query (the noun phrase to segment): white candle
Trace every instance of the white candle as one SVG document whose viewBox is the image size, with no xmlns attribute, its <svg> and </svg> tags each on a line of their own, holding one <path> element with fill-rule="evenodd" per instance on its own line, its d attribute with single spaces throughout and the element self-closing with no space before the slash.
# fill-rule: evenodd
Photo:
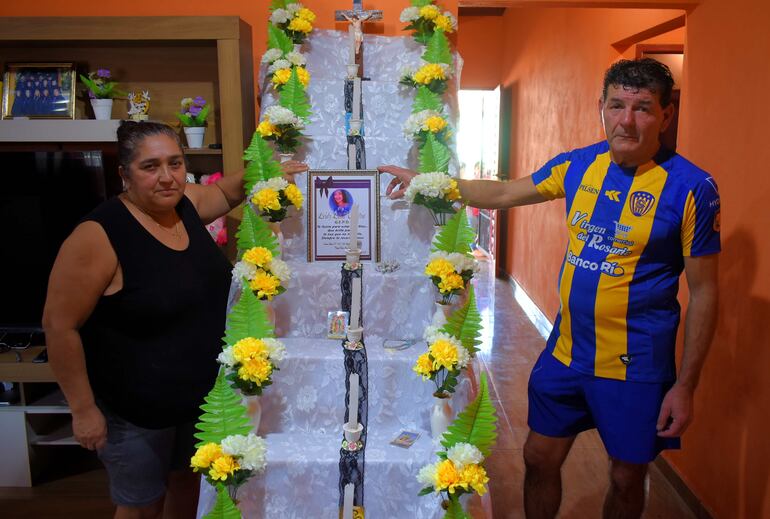
<svg viewBox="0 0 770 519">
<path fill-rule="evenodd" d="M 359 208 L 358 204 L 354 204 L 350 212 L 349 223 L 350 223 L 349 236 L 349 250 L 358 250 L 358 232 Z"/>
<path fill-rule="evenodd" d="M 348 170 L 356 170 L 356 151 L 355 144 L 348 144 Z"/>
<path fill-rule="evenodd" d="M 356 429 L 358 425 L 358 414 L 359 380 L 359 375 L 356 373 L 351 373 L 349 380 L 350 389 L 348 407 L 349 414 L 348 427 L 354 429 Z"/>
<path fill-rule="evenodd" d="M 343 511 L 342 519 L 352 519 L 353 517 L 354 484 L 352 483 L 347 483 L 344 488 Z"/>
<path fill-rule="evenodd" d="M 361 293 L 362 289 L 360 277 L 354 277 L 352 287 L 352 297 L 351 306 L 350 327 L 352 328 L 358 328 L 361 314 Z"/>
<path fill-rule="evenodd" d="M 353 25 L 351 24 L 348 29 L 349 35 L 349 59 L 348 63 L 353 65 L 356 61 L 355 40 L 355 31 Z"/>
<path fill-rule="evenodd" d="M 356 77 L 353 81 L 352 119 L 356 120 L 360 119 L 361 97 L 361 77 Z"/>
</svg>

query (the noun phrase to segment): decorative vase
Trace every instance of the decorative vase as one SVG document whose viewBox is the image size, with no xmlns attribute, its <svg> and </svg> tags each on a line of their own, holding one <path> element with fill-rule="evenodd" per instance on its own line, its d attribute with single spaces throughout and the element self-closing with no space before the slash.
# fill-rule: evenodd
<svg viewBox="0 0 770 519">
<path fill-rule="evenodd" d="M 261 419 L 262 409 L 259 395 L 242 395 L 242 402 L 245 407 L 255 434 L 257 435 Z"/>
<path fill-rule="evenodd" d="M 281 229 L 280 222 L 267 222 L 270 229 L 276 237 L 278 250 L 279 253 L 282 253 L 283 249 L 284 241 L 284 237 Z"/>
<path fill-rule="evenodd" d="M 276 313 L 273 301 L 265 301 L 265 311 L 268 322 L 272 325 L 273 329 L 275 329 L 276 323 Z"/>
<path fill-rule="evenodd" d="M 434 403 L 431 411 L 430 422 L 432 439 L 438 439 L 445 432 L 452 421 L 453 417 L 453 411 L 449 402 L 451 395 L 448 393 L 434 393 Z"/>
<path fill-rule="evenodd" d="M 295 153 L 280 153 L 279 155 L 280 159 L 280 163 L 284 163 L 293 160 L 294 154 Z"/>
<path fill-rule="evenodd" d="M 293 51 L 299 53 L 302 45 L 302 43 L 294 43 L 293 46 Z"/>
<path fill-rule="evenodd" d="M 185 127 L 184 130 L 189 148 L 194 149 L 199 149 L 203 147 L 203 143 L 205 131 L 205 127 Z"/>
<path fill-rule="evenodd" d="M 96 120 L 110 120 L 112 112 L 113 99 L 91 99 L 90 101 L 93 109 Z"/>
<path fill-rule="evenodd" d="M 452 314 L 457 307 L 456 303 L 446 304 L 436 301 L 434 304 L 435 310 L 432 319 L 431 326 L 434 326 L 440 328 L 445 325 L 448 321 L 449 316 Z"/>
</svg>

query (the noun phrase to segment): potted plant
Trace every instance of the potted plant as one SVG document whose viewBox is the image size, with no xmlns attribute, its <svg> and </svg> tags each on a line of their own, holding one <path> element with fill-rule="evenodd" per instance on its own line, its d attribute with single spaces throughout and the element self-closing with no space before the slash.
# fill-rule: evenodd
<svg viewBox="0 0 770 519">
<path fill-rule="evenodd" d="M 80 75 L 81 80 L 87 88 L 91 104 L 94 111 L 95 119 L 100 120 L 107 120 L 111 119 L 113 98 L 118 97 L 125 94 L 116 89 L 118 83 L 111 80 L 111 73 L 109 69 L 101 68 L 94 72 L 89 72 L 88 76 Z"/>
<path fill-rule="evenodd" d="M 185 98 L 181 100 L 181 112 L 176 114 L 184 129 L 189 148 L 202 148 L 205 131 L 206 119 L 210 110 L 210 105 L 208 105 L 203 97 L 199 96 L 193 98 Z"/>
</svg>

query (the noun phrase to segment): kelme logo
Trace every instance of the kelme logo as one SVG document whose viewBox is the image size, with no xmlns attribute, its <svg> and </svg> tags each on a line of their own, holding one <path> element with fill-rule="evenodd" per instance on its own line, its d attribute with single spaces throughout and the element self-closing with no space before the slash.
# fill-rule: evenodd
<svg viewBox="0 0 770 519">
<path fill-rule="evenodd" d="M 620 360 L 624 365 L 628 366 L 631 362 L 631 356 L 627 354 L 624 354 L 619 356 Z"/>
<path fill-rule="evenodd" d="M 629 208 L 634 216 L 641 217 L 648 213 L 655 203 L 655 197 L 650 193 L 642 191 L 637 191 L 632 193 L 629 199 Z"/>
</svg>

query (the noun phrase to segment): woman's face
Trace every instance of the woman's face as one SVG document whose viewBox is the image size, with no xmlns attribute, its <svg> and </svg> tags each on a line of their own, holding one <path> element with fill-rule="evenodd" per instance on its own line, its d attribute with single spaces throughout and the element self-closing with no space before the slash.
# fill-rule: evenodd
<svg viewBox="0 0 770 519">
<path fill-rule="evenodd" d="M 334 192 L 334 199 L 337 205 L 339 206 L 344 204 L 344 194 L 340 191 L 339 190 Z"/>
<path fill-rule="evenodd" d="M 184 194 L 186 179 L 186 170 L 183 153 L 175 139 L 164 134 L 159 134 L 145 137 L 137 147 L 134 159 L 130 165 L 127 173 L 121 168 L 121 176 L 125 179 L 127 191 L 132 201 L 147 211 L 162 211 L 173 209 L 181 199 Z"/>
</svg>

